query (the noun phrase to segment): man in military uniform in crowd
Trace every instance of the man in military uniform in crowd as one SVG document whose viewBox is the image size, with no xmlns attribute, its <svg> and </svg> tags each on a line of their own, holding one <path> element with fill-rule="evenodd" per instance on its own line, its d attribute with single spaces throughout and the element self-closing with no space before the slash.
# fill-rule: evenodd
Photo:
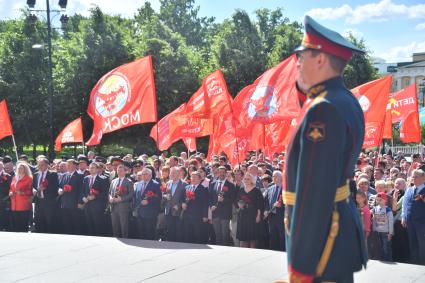
<svg viewBox="0 0 425 283">
<path fill-rule="evenodd" d="M 286 185 L 283 192 L 283 200 L 286 205 L 285 218 L 285 225 L 287 236 L 287 251 L 290 282 L 353 282 L 353 272 L 358 271 L 366 265 L 367 255 L 360 219 L 355 206 L 355 201 L 350 195 L 350 180 L 354 174 L 354 168 L 364 140 L 364 115 L 357 100 L 345 86 L 342 76 L 345 67 L 354 52 L 364 53 L 339 34 L 320 25 L 307 15 L 305 21 L 305 34 L 301 45 L 297 50 L 298 61 L 297 66 L 299 72 L 297 80 L 298 87 L 307 95 L 296 127 L 291 134 L 288 149 L 286 169 Z"/>
</svg>

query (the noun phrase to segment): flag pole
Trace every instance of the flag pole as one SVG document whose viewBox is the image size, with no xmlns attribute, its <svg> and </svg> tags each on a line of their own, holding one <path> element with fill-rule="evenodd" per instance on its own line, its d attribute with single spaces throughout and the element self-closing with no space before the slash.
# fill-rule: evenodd
<svg viewBox="0 0 425 283">
<path fill-rule="evenodd" d="M 13 133 L 12 135 L 13 146 L 15 153 L 16 157 L 16 161 L 18 161 L 18 157 L 17 148 L 15 140 Z"/>
<path fill-rule="evenodd" d="M 83 139 L 82 145 L 83 155 L 85 155 L 85 143 Z"/>
</svg>

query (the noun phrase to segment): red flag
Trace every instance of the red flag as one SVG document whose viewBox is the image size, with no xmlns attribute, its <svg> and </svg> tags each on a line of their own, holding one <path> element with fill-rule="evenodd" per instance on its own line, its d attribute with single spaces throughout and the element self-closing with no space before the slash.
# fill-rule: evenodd
<svg viewBox="0 0 425 283">
<path fill-rule="evenodd" d="M 390 75 L 361 85 L 351 90 L 352 92 L 358 100 L 364 113 L 365 123 L 365 138 L 363 148 L 377 147 L 381 144 L 386 110 L 391 86 L 392 78 Z"/>
<path fill-rule="evenodd" d="M 391 107 L 392 119 L 392 123 L 396 123 L 405 119 L 409 115 L 411 111 L 417 110 L 417 102 L 416 87 L 416 83 L 413 84 L 399 91 L 392 94 L 390 100 L 389 98 L 389 103 Z"/>
<path fill-rule="evenodd" d="M 417 110 L 415 111 L 411 111 L 407 116 L 402 122 L 400 130 L 400 138 L 403 143 L 417 143 L 421 142 L 421 130 L 419 120 L 419 115 Z"/>
<path fill-rule="evenodd" d="M 268 70 L 256 79 L 254 83 L 244 88 L 235 99 L 233 103 L 234 114 L 240 124 L 246 127 L 254 123 L 258 123 L 269 124 L 286 119 L 290 119 L 298 116 L 300 112 L 300 108 L 297 95 L 296 82 L 297 70 L 296 66 L 297 62 L 296 56 L 294 55 L 286 59 L 276 66 Z"/>
<path fill-rule="evenodd" d="M 212 119 L 193 118 L 189 116 L 184 113 L 180 115 L 174 115 L 170 118 L 169 123 L 171 131 L 175 136 L 180 138 L 187 137 L 193 137 L 193 138 L 205 136 L 212 134 L 213 130 L 213 123 Z"/>
<path fill-rule="evenodd" d="M 98 81 L 91 93 L 87 113 L 94 121 L 94 129 L 92 137 L 90 139 L 92 145 L 100 143 L 100 139 L 103 133 L 109 133 L 133 125 L 157 121 L 156 100 L 152 61 L 151 55 L 121 66 L 120 66 L 109 72 Z"/>
<path fill-rule="evenodd" d="M 186 110 L 187 115 L 191 117 L 202 118 L 212 118 L 219 114 L 227 113 L 232 111 L 231 107 L 232 99 L 227 89 L 227 86 L 221 70 L 218 70 L 205 77 L 200 88 L 195 92 L 187 103 Z"/>
<path fill-rule="evenodd" d="M 183 141 L 186 147 L 189 151 L 190 152 L 195 152 L 197 151 L 196 142 L 196 138 L 183 138 Z"/>
<path fill-rule="evenodd" d="M 0 103 L 0 139 L 2 139 L 7 136 L 11 136 L 13 135 L 13 131 L 10 119 L 9 117 L 7 105 L 5 100 L 2 100 Z"/>
<path fill-rule="evenodd" d="M 289 131 L 291 124 L 291 120 L 283 120 L 283 121 L 270 124 L 265 126 L 265 155 L 271 159 L 274 153 L 280 153 L 284 150 L 285 146 L 285 141 Z"/>
<path fill-rule="evenodd" d="M 157 143 L 158 149 L 162 151 L 163 150 L 167 150 L 174 142 L 178 141 L 181 137 L 176 137 L 173 135 L 174 129 L 170 129 L 170 119 L 177 115 L 183 114 L 185 111 L 185 104 L 182 104 L 176 109 L 161 119 L 151 130 L 150 135 Z"/>
<path fill-rule="evenodd" d="M 383 139 L 392 139 L 392 117 L 391 110 L 387 110 L 386 113 L 384 125 Z"/>
<path fill-rule="evenodd" d="M 82 121 L 80 117 L 67 125 L 60 133 L 57 137 L 55 141 L 55 150 L 60 152 L 62 148 L 62 144 L 69 143 L 82 143 L 83 141 Z"/>
</svg>

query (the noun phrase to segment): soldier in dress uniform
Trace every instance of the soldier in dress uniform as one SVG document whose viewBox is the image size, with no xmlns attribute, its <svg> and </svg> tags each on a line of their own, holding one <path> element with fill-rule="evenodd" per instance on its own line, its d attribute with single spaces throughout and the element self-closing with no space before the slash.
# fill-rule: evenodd
<svg viewBox="0 0 425 283">
<path fill-rule="evenodd" d="M 296 50 L 298 58 L 297 68 L 299 72 L 297 80 L 298 89 L 307 94 L 297 125 L 291 133 L 286 166 L 286 184 L 282 195 L 283 201 L 286 205 L 284 220 L 287 237 L 287 249 L 289 276 L 289 282 L 353 282 L 353 273 L 362 269 L 366 265 L 367 256 L 360 218 L 356 209 L 355 201 L 350 194 L 351 180 L 354 174 L 354 168 L 363 144 L 364 136 L 364 116 L 358 101 L 344 85 L 342 74 L 353 53 L 365 53 L 339 34 L 320 25 L 307 15 L 305 21 L 305 34 L 300 47 Z"/>
</svg>

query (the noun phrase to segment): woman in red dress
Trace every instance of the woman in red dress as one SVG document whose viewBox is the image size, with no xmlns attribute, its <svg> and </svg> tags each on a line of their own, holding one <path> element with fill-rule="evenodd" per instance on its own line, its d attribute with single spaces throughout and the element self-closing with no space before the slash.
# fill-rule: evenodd
<svg viewBox="0 0 425 283">
<path fill-rule="evenodd" d="M 17 232 L 28 232 L 28 227 L 29 217 L 32 207 L 32 175 L 29 166 L 23 162 L 18 162 L 16 168 L 16 173 L 12 180 L 10 187 L 9 194 L 11 202 L 11 219 L 12 231 Z"/>
</svg>

